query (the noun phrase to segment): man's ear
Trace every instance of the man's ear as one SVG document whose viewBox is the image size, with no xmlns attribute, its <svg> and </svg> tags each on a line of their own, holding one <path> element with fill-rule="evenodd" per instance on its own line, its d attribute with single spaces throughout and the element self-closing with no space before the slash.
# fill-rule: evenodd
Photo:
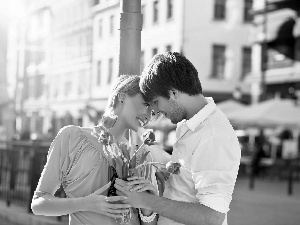
<svg viewBox="0 0 300 225">
<path fill-rule="evenodd" d="M 175 89 L 171 89 L 169 92 L 170 94 L 170 98 L 177 99 L 179 96 L 179 91 Z"/>
<path fill-rule="evenodd" d="M 121 92 L 119 93 L 118 94 L 118 98 L 121 103 L 124 103 L 126 95 L 124 94 L 126 93 Z"/>
</svg>

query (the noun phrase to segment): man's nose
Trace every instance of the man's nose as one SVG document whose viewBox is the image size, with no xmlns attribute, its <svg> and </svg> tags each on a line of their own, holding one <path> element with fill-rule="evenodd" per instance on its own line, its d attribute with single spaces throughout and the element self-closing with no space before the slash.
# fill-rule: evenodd
<svg viewBox="0 0 300 225">
<path fill-rule="evenodd" d="M 154 106 L 151 106 L 151 108 L 155 115 L 157 115 L 160 111 L 156 105 L 152 105 Z"/>
</svg>

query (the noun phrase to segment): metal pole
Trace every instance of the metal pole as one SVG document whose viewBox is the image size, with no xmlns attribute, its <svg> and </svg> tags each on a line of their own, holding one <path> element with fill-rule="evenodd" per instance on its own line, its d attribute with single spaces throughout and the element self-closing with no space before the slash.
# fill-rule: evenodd
<svg viewBox="0 0 300 225">
<path fill-rule="evenodd" d="M 269 0 L 264 0 L 263 18 L 262 27 L 262 31 L 263 37 L 261 45 L 261 77 L 260 86 L 261 92 L 260 96 L 259 101 L 264 101 L 266 98 L 266 93 L 267 89 L 266 82 L 267 59 L 267 1 Z M 251 170 L 249 187 L 252 191 L 254 189 L 255 185 L 256 169 L 258 169 L 254 167 L 259 166 L 252 162 L 251 166 Z M 254 150 L 259 152 L 259 149 Z M 251 159 L 253 160 L 251 161 L 255 160 L 257 159 Z M 262 127 L 261 130 L 260 132 L 262 132 Z M 263 135 L 262 133 L 260 134 Z"/>
<path fill-rule="evenodd" d="M 124 74 L 132 74 L 139 75 L 140 71 L 140 65 L 141 43 L 141 33 L 143 22 L 143 18 L 141 12 L 141 0 L 120 0 L 120 35 L 119 58 L 119 75 Z M 136 132 L 129 130 L 128 134 L 129 142 L 131 145 L 132 152 L 137 149 L 138 141 L 138 137 Z"/>
<path fill-rule="evenodd" d="M 266 79 L 267 61 L 267 7 L 268 1 L 266 0 L 264 0 L 263 22 L 262 26 L 263 38 L 261 46 L 261 92 L 260 101 L 262 101 L 266 99 L 266 90 L 267 92 Z"/>
<path fill-rule="evenodd" d="M 141 43 L 141 33 L 143 21 L 141 11 L 141 0 L 120 0 L 120 11 L 121 9 L 120 16 L 120 43 L 119 50 L 120 48 L 119 57 L 119 75 L 124 74 L 140 74 L 140 65 Z"/>
</svg>

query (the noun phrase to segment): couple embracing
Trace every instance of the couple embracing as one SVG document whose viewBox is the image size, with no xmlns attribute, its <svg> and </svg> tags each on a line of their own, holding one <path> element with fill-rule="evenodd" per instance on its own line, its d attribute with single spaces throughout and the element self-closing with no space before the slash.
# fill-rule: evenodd
<svg viewBox="0 0 300 225">
<path fill-rule="evenodd" d="M 133 225 L 146 224 L 173 225 L 178 224 L 217 225 L 227 225 L 227 215 L 239 168 L 241 152 L 235 132 L 227 118 L 216 106 L 212 98 L 203 97 L 201 85 L 197 71 L 191 62 L 181 54 L 174 52 L 155 55 L 143 72 L 141 76 L 133 75 L 121 75 L 111 91 L 103 118 L 98 126 L 90 128 L 74 126 L 68 126 L 61 129 L 50 146 L 47 161 L 32 200 L 32 210 L 36 215 L 57 216 L 69 214 L 69 225 L 82 224 L 88 225 L 97 224 L 107 225 L 125 223 Z M 155 145 L 146 145 L 137 154 L 130 152 L 129 144 L 125 134 L 128 129 L 136 131 L 149 122 L 152 112 L 156 114 L 162 114 L 176 124 L 176 141 L 173 146 L 173 151 L 171 156 Z M 166 181 L 162 196 L 159 195 L 157 181 L 154 167 L 148 167 L 145 173 L 132 173 L 126 180 L 121 178 L 113 166 L 112 155 L 122 156 L 127 155 L 135 155 L 134 164 L 141 165 L 144 160 L 163 163 L 170 161 L 180 164 L 180 174 L 171 174 Z M 67 198 L 58 198 L 53 195 L 62 184 Z M 128 221 L 124 221 L 124 215 L 130 215 Z M 108 118 L 113 121 L 103 121 Z M 114 194 L 110 194 L 113 189 Z"/>
</svg>

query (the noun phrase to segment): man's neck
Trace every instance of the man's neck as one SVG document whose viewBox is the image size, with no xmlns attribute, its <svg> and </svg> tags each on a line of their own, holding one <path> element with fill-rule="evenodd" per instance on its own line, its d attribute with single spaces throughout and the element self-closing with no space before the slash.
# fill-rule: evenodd
<svg viewBox="0 0 300 225">
<path fill-rule="evenodd" d="M 187 98 L 185 102 L 185 107 L 187 111 L 187 119 L 189 119 L 191 118 L 201 110 L 208 102 L 206 98 L 201 94 L 200 95 L 194 96 L 187 96 Z"/>
</svg>

